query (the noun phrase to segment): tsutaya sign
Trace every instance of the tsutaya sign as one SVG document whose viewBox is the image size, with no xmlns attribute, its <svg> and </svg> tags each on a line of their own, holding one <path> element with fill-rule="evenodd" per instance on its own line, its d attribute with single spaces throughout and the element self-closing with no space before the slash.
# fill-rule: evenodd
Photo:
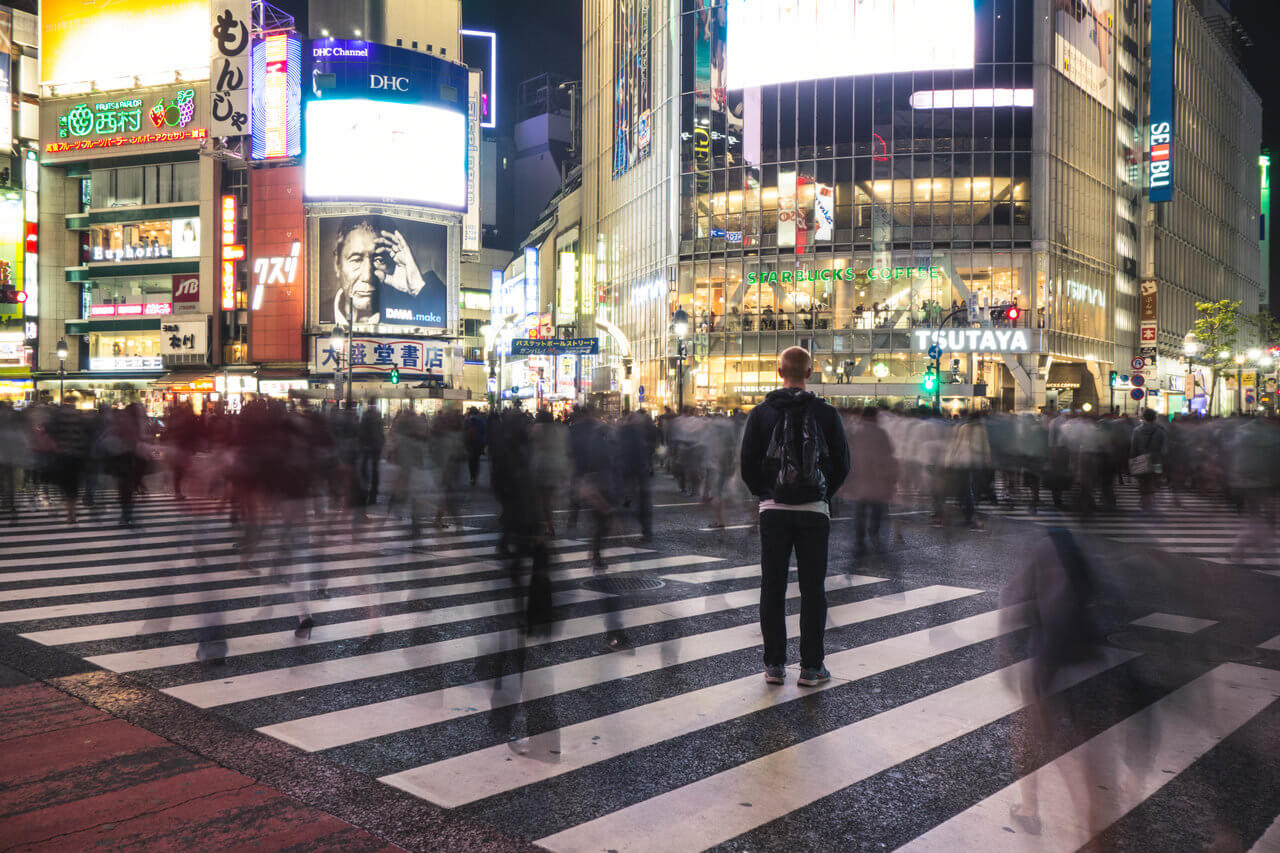
<svg viewBox="0 0 1280 853">
<path fill-rule="evenodd" d="M 918 352 L 926 352 L 936 343 L 945 353 L 1027 353 L 1039 351 L 1039 342 L 1034 337 L 1031 329 L 971 328 L 937 330 L 923 329 L 912 330 L 913 349 Z"/>
<path fill-rule="evenodd" d="M 907 278 L 917 278 L 940 279 L 945 275 L 942 267 L 921 267 L 894 267 L 872 268 L 865 270 L 843 269 L 835 269 L 753 272 L 747 273 L 747 284 L 783 282 L 822 281 L 889 280 Z"/>
</svg>

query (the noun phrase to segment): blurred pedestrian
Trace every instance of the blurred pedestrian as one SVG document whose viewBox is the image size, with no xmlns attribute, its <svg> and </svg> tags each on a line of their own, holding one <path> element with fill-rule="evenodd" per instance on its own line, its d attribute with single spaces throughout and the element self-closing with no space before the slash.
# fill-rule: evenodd
<svg viewBox="0 0 1280 853">
<path fill-rule="evenodd" d="M 893 500 L 899 476 L 899 467 L 888 435 L 878 422 L 877 409 L 869 406 L 863 410 L 854 429 L 851 433 L 849 446 L 850 474 L 842 493 L 854 502 L 855 558 L 866 556 L 868 539 L 876 551 L 883 550 L 882 529 L 888 504 Z"/>
<path fill-rule="evenodd" d="M 1153 497 L 1158 477 L 1162 472 L 1162 464 L 1166 441 L 1165 433 L 1156 423 L 1156 412 L 1148 407 L 1142 414 L 1142 422 L 1134 431 L 1131 439 L 1130 450 L 1129 471 L 1138 478 L 1141 508 L 1148 511 L 1153 508 Z"/>
</svg>

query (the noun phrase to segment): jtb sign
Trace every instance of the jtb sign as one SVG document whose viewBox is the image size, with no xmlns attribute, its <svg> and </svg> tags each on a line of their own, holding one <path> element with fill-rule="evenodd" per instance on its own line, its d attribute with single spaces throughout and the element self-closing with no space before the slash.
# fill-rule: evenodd
<svg viewBox="0 0 1280 853">
<path fill-rule="evenodd" d="M 1151 47 L 1150 84 L 1149 201 L 1154 202 L 1171 201 L 1173 196 L 1175 113 L 1174 87 L 1175 11 L 1175 0 L 1151 0 Z"/>
<path fill-rule="evenodd" d="M 912 332 L 913 349 L 918 352 L 926 352 L 936 343 L 945 353 L 1028 353 L 1040 350 L 1037 341 L 1032 340 L 1032 331 L 1025 329 L 970 328 L 937 330 L 919 329 Z"/>
</svg>

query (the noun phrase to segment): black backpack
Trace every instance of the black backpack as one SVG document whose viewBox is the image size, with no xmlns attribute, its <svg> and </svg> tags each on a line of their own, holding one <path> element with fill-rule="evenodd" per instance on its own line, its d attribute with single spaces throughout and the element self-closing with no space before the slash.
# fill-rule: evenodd
<svg viewBox="0 0 1280 853">
<path fill-rule="evenodd" d="M 785 504 L 802 504 L 827 499 L 826 478 L 821 466 L 822 461 L 829 457 L 829 448 L 813 413 L 814 398 L 801 403 L 782 408 L 765 454 L 764 467 L 766 477 L 773 480 L 772 491 L 774 501 Z"/>
</svg>

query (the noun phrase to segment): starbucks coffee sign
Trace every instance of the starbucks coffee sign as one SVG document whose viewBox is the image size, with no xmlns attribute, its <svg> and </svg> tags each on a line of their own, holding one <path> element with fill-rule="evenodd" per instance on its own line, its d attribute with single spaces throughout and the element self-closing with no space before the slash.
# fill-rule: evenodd
<svg viewBox="0 0 1280 853">
<path fill-rule="evenodd" d="M 908 278 L 923 279 L 939 279 L 944 277 L 943 267 L 921 267 L 875 267 L 864 270 L 845 269 L 791 270 L 752 272 L 747 273 L 747 284 L 768 283 L 790 283 L 812 281 L 885 281 Z"/>
<path fill-rule="evenodd" d="M 936 344 L 946 353 L 1023 353 L 1040 352 L 1040 342 L 1036 333 L 1027 329 L 976 328 L 957 328 L 953 329 L 917 329 L 912 331 L 913 351 L 926 352 Z"/>
</svg>

